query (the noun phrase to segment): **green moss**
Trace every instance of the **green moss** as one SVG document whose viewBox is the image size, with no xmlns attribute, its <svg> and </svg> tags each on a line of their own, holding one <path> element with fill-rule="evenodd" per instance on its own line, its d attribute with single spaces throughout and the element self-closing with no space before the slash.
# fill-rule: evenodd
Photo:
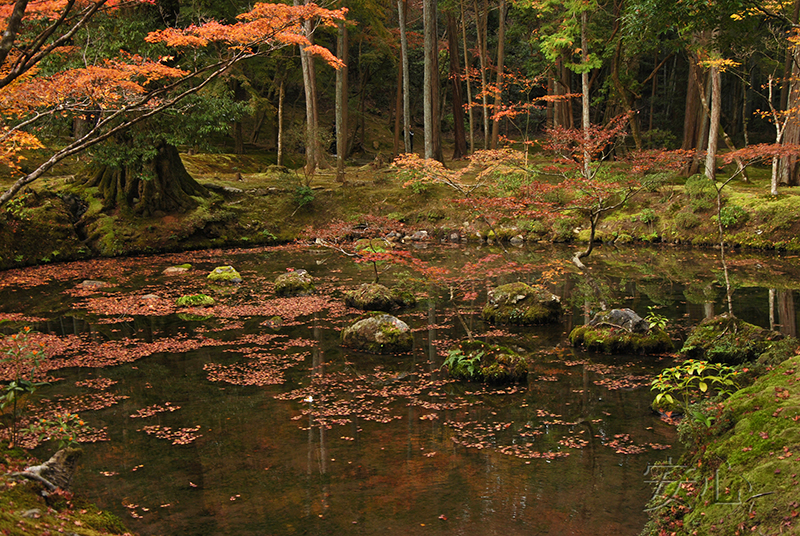
<svg viewBox="0 0 800 536">
<path fill-rule="evenodd" d="M 670 337 L 663 329 L 652 329 L 644 333 L 633 333 L 621 328 L 605 326 L 590 326 L 586 325 L 574 328 L 569 336 L 570 343 L 574 346 L 581 346 L 590 351 L 612 354 L 658 354 L 672 351 L 673 347 Z"/>
<path fill-rule="evenodd" d="M 756 380 L 753 385 L 737 392 L 727 401 L 720 405 L 735 425 L 722 428 L 719 432 L 696 436 L 696 441 L 680 461 L 677 473 L 672 474 L 670 480 L 695 483 L 678 489 L 677 483 L 664 495 L 655 497 L 651 504 L 651 520 L 642 534 L 651 535 L 673 533 L 680 535 L 699 534 L 744 534 L 749 533 L 772 534 L 797 533 L 797 488 L 800 471 L 800 430 L 797 425 L 800 415 L 800 360 L 792 351 L 779 367 Z"/>
<path fill-rule="evenodd" d="M 727 315 L 720 315 L 702 321 L 691 333 L 679 353 L 689 358 L 702 359 L 716 363 L 739 364 L 756 360 L 760 355 L 769 350 L 773 343 L 782 339 L 782 334 L 753 325 L 736 318 L 732 318 Z"/>
<path fill-rule="evenodd" d="M 449 356 L 444 365 L 451 377 L 463 380 L 496 383 L 504 383 L 518 381 L 526 377 L 528 372 L 528 364 L 526 358 L 506 347 L 493 345 L 479 341 L 465 341 L 450 349 Z"/>
<path fill-rule="evenodd" d="M 291 271 L 281 275 L 275 280 L 275 291 L 278 296 L 286 297 L 293 296 L 307 296 L 313 294 L 315 289 L 311 276 L 303 269 Z"/>
<path fill-rule="evenodd" d="M 239 273 L 231 266 L 221 266 L 215 268 L 207 277 L 208 281 L 219 283 L 230 283 L 237 284 L 242 282 L 242 279 Z"/>
<path fill-rule="evenodd" d="M 518 282 L 500 286 L 490 291 L 488 303 L 482 311 L 483 318 L 491 323 L 532 325 L 552 323 L 558 321 L 562 308 L 559 298 L 546 290 L 538 287 L 533 287 L 521 282 Z"/>
<path fill-rule="evenodd" d="M 195 295 L 188 295 L 179 297 L 176 301 L 176 305 L 179 307 L 205 307 L 212 306 L 216 303 L 214 299 L 204 294 L 197 294 Z"/>
</svg>

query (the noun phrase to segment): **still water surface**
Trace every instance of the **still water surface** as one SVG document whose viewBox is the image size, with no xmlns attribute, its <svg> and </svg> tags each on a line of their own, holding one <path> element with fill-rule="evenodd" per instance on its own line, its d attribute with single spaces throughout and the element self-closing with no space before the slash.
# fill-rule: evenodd
<svg viewBox="0 0 800 536">
<path fill-rule="evenodd" d="M 592 301 L 581 294 L 583 285 L 568 263 L 568 248 L 517 249 L 504 254 L 533 270 L 475 277 L 465 290 L 478 298 L 451 300 L 448 285 L 421 294 L 418 307 L 396 313 L 414 329 L 415 349 L 407 355 L 375 356 L 340 348 L 339 331 L 359 314 L 342 306 L 341 291 L 370 280 L 372 272 L 330 252 L 283 248 L 202 252 L 57 265 L 0 274 L 2 313 L 22 324 L 15 312 L 38 318 L 33 327 L 64 344 L 59 359 L 70 359 L 73 366 L 50 373 L 60 379 L 39 391 L 41 406 L 73 407 L 92 404 L 99 409 L 79 413 L 106 441 L 85 443 L 83 463 L 73 488 L 80 494 L 121 516 L 132 530 L 142 535 L 445 534 L 513 536 L 526 534 L 636 535 L 646 522 L 645 505 L 653 492 L 644 474 L 649 464 L 681 456 L 675 430 L 650 410 L 649 377 L 672 362 L 671 357 L 609 356 L 582 353 L 564 344 L 571 327 L 584 323 Z M 644 316 L 650 307 L 668 318 L 678 344 L 688 328 L 723 306 L 720 269 L 715 253 L 677 250 L 601 250 L 591 257 L 592 270 L 617 307 L 630 306 Z M 730 268 L 736 287 L 735 314 L 759 325 L 796 333 L 793 281 L 797 280 L 794 257 L 733 256 Z M 450 346 L 466 335 L 453 303 L 477 338 L 513 346 L 533 362 L 527 381 L 511 387 L 453 383 L 438 370 Z M 483 325 L 478 316 L 488 282 L 535 281 L 547 271 L 549 286 L 568 306 L 562 324 L 522 328 Z M 271 282 L 288 267 L 305 268 L 317 279 L 319 293 L 313 298 L 275 299 Z M 473 246 L 422 248 L 416 255 L 456 272 L 490 252 Z M 220 264 L 233 264 L 246 280 L 235 290 L 208 290 L 204 275 Z M 174 298 L 200 292 L 214 295 L 218 304 L 210 310 L 175 311 Z M 194 270 L 175 277 L 160 274 L 166 266 L 191 261 Z M 101 279 L 111 285 L 97 290 L 79 286 L 84 279 Z M 382 276 L 389 284 L 403 279 L 397 268 Z M 36 452 L 47 457 L 53 445 L 44 445 Z"/>
</svg>

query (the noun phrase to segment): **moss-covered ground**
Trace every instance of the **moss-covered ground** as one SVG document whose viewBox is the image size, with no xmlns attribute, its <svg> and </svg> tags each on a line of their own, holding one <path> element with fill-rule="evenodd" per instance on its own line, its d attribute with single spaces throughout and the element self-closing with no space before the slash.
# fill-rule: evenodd
<svg viewBox="0 0 800 536">
<path fill-rule="evenodd" d="M 30 458 L 20 449 L 7 450 L 3 448 L 0 452 L 0 534 L 11 536 L 54 536 L 60 534 L 71 534 L 81 536 L 119 535 L 130 534 L 120 519 L 110 513 L 100 510 L 73 497 L 71 493 L 57 491 L 46 498 L 42 496 L 43 485 L 34 482 L 10 477 L 11 473 L 20 471 L 26 466 L 41 463 Z"/>
</svg>

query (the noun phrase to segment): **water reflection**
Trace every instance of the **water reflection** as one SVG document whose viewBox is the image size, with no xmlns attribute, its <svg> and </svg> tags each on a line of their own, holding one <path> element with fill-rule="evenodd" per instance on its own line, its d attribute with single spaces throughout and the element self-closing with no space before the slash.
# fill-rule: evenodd
<svg viewBox="0 0 800 536">
<path fill-rule="evenodd" d="M 586 322 L 597 308 L 594 296 L 569 269 L 546 283 L 569 307 L 561 325 L 512 329 L 483 325 L 477 313 L 485 299 L 485 283 L 474 283 L 475 299 L 457 302 L 446 287 L 399 315 L 415 330 L 415 351 L 403 356 L 371 356 L 340 348 L 338 330 L 356 315 L 340 306 L 341 289 L 367 281 L 371 275 L 337 256 L 308 266 L 308 253 L 288 250 L 206 252 L 150 258 L 101 261 L 56 270 L 34 269 L 0 279 L 3 313 L 24 312 L 42 319 L 35 328 L 64 340 L 82 343 L 64 350 L 76 365 L 57 374 L 63 379 L 40 392 L 50 402 L 86 394 L 76 381 L 108 377 L 117 403 L 81 415 L 97 429 L 105 428 L 109 441 L 85 445 L 86 456 L 76 489 L 124 518 L 137 533 L 197 535 L 314 534 L 638 534 L 644 522 L 643 507 L 652 492 L 643 475 L 648 464 L 679 455 L 673 430 L 650 411 L 649 375 L 670 362 L 665 358 L 591 356 L 563 346 L 571 327 Z M 611 303 L 645 313 L 650 306 L 669 318 L 677 334 L 723 307 L 718 261 L 712 252 L 608 251 L 594 251 L 591 269 Z M 729 254 L 734 311 L 748 321 L 796 334 L 793 281 L 798 280 L 792 259 L 770 258 L 769 263 Z M 205 290 L 204 272 L 221 263 L 235 265 L 246 279 L 241 290 L 221 298 L 212 318 L 202 321 L 171 314 L 133 314 L 103 310 L 89 297 L 70 292 L 87 275 L 112 278 L 116 286 L 105 296 L 109 302 L 154 292 L 168 299 Z M 450 345 L 464 337 L 467 330 L 483 340 L 510 345 L 534 358 L 526 384 L 503 388 L 451 383 L 438 371 Z M 269 283 L 288 266 L 305 267 L 321 283 L 317 301 L 282 302 L 276 313 Z M 520 249 L 507 253 L 531 271 L 498 275 L 496 281 L 538 281 L 542 273 L 572 256 L 568 249 Z M 448 247 L 419 251 L 430 261 L 459 267 L 489 251 Z M 178 431 L 200 425 L 197 439 L 182 446 L 143 432 L 145 425 Z M 96 365 L 103 352 L 132 351 L 152 344 L 152 354 L 107 369 Z M 192 261 L 199 276 L 178 280 L 159 275 L 166 265 Z M 142 409 L 168 403 L 181 409 L 132 419 Z M 401 279 L 391 271 L 384 280 Z"/>
</svg>

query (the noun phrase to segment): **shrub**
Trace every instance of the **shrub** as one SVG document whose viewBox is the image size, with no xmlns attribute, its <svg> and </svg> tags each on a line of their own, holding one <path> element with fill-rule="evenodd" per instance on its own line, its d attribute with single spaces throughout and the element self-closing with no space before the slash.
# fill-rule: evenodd
<svg viewBox="0 0 800 536">
<path fill-rule="evenodd" d="M 744 209 L 737 205 L 729 205 L 724 207 L 720 210 L 719 219 L 720 222 L 724 228 L 734 228 L 744 224 L 749 218 L 749 213 Z"/>
<path fill-rule="evenodd" d="M 684 229 L 690 229 L 694 228 L 698 226 L 702 223 L 702 219 L 694 213 L 690 212 L 680 212 L 675 215 L 675 222 L 677 227 Z"/>
</svg>

